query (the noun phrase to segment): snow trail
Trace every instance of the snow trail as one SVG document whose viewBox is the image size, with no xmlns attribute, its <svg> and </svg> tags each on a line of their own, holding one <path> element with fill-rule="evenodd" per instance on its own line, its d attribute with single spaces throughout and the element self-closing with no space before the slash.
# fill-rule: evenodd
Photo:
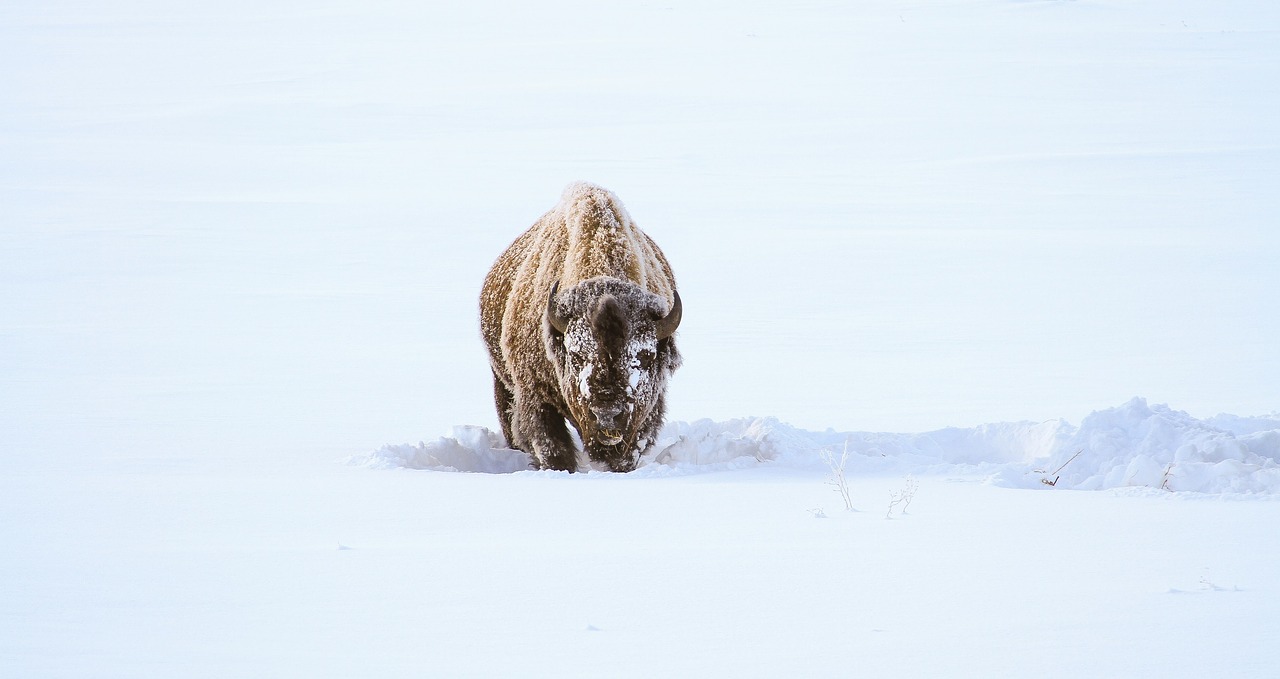
<svg viewBox="0 0 1280 679">
<path fill-rule="evenodd" d="M 800 429 L 768 416 L 722 421 L 670 422 L 663 428 L 658 443 L 632 475 L 643 477 L 712 472 L 768 464 L 809 469 L 823 469 L 822 451 L 850 450 L 847 473 L 881 473 L 933 474 L 958 472 L 985 474 L 992 484 L 1008 487 L 1094 490 L 1133 487 L 1205 493 L 1280 494 L 1280 414 L 1248 418 L 1224 414 L 1203 421 L 1162 404 L 1150 405 L 1142 398 L 1092 413 L 1077 426 L 1062 420 L 984 424 L 973 428 L 950 428 L 921 433 L 821 432 Z M 506 448 L 501 436 L 483 427 L 461 426 L 435 441 L 385 446 L 351 462 L 374 467 L 493 473 L 511 473 L 530 469 L 527 454 Z"/>
</svg>

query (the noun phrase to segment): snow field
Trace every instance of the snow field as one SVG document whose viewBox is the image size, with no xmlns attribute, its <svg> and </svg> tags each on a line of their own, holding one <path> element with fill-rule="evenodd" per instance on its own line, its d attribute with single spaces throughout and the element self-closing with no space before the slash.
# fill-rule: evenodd
<svg viewBox="0 0 1280 679">
<path fill-rule="evenodd" d="M 850 479 L 856 512 L 845 511 L 820 470 L 771 466 L 680 476 L 538 473 L 503 475 L 374 470 L 337 465 L 314 469 L 164 471 L 4 477 L 1 522 L 10 558 L 0 561 L 7 615 L 0 622 L 6 676 L 169 676 L 210 677 L 234 674 L 344 676 L 648 676 L 689 673 L 744 676 L 878 674 L 905 676 L 1254 676 L 1277 661 L 1272 643 L 1280 585 L 1274 562 L 1280 551 L 1276 531 L 1280 503 L 1195 501 L 1204 495 L 1018 491 L 989 487 L 972 476 L 923 475 L 908 512 L 884 519 L 888 496 L 905 482 L 899 473 L 854 474 Z"/>
</svg>

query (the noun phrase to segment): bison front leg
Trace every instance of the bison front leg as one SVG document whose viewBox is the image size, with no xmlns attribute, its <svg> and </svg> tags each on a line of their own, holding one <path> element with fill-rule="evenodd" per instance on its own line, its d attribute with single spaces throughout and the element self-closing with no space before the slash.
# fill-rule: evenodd
<svg viewBox="0 0 1280 679">
<path fill-rule="evenodd" d="M 496 372 L 494 372 L 494 388 L 495 406 L 503 436 L 508 446 L 515 446 L 512 424 L 514 396 L 510 390 Z"/>
<path fill-rule="evenodd" d="M 553 405 L 543 403 L 530 406 L 518 405 L 514 425 L 516 438 L 515 447 L 529 453 L 538 468 L 568 471 L 572 472 L 577 470 L 577 453 L 576 448 L 566 426 L 565 419 Z"/>
</svg>

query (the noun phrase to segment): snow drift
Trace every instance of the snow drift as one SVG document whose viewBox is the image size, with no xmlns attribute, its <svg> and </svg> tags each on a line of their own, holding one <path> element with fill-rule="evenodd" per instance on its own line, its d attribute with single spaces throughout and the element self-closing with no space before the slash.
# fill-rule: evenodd
<svg viewBox="0 0 1280 679">
<path fill-rule="evenodd" d="M 1088 415 L 1077 430 L 1063 430 L 1061 439 L 1036 462 L 1054 472 L 1057 485 L 1082 489 L 1098 489 L 1135 486 L 1206 492 L 1280 493 L 1280 413 L 1264 418 L 1238 418 L 1225 414 L 1203 421 L 1164 405 L 1149 406 L 1144 399 L 1135 398 L 1124 405 Z"/>
<path fill-rule="evenodd" d="M 839 457 L 848 446 L 846 473 L 949 473 L 957 471 L 986 475 L 993 484 L 1011 487 L 1095 490 L 1130 487 L 1209 493 L 1280 494 L 1280 412 L 1256 418 L 1222 414 L 1203 421 L 1164 405 L 1148 405 L 1145 399 L 1135 398 L 1125 404 L 1087 415 L 1078 427 L 1063 420 L 986 424 L 971 428 L 950 428 L 924 433 L 815 432 L 796 428 L 772 418 L 747 418 L 718 422 L 706 420 L 667 423 L 659 442 L 634 475 L 657 476 L 725 470 L 765 464 L 825 470 L 824 451 Z M 508 473 L 530 469 L 528 455 L 505 447 L 500 435 L 482 427 L 463 426 L 432 442 L 385 446 L 351 462 L 376 467 L 495 473 Z"/>
</svg>

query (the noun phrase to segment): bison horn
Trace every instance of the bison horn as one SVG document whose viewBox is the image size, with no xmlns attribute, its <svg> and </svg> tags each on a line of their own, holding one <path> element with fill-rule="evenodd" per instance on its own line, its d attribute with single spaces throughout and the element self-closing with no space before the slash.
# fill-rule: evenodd
<svg viewBox="0 0 1280 679">
<path fill-rule="evenodd" d="M 549 324 L 558 332 L 563 334 L 567 331 L 569 319 L 559 314 L 556 308 L 556 300 L 559 283 L 557 280 L 553 285 L 548 300 L 546 314 Z"/>
<path fill-rule="evenodd" d="M 656 331 L 658 340 L 667 338 L 674 334 L 681 321 L 682 315 L 682 303 L 678 292 L 673 288 L 673 303 L 669 311 L 666 316 L 658 320 Z"/>
</svg>

